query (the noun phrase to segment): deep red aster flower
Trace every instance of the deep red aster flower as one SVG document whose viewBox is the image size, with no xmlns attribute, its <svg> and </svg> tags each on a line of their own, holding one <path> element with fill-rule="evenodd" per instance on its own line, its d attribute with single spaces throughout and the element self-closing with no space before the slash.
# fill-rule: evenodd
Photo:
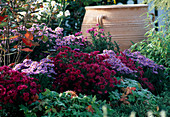
<svg viewBox="0 0 170 117">
<path fill-rule="evenodd" d="M 28 91 L 27 93 L 23 93 L 23 96 L 29 96 L 29 95 Z"/>
<path fill-rule="evenodd" d="M 34 95 L 37 93 L 37 89 L 35 88 L 31 89 L 30 88 L 30 92 L 33 96 Z"/>
<path fill-rule="evenodd" d="M 141 78 L 141 80 L 145 82 L 148 81 L 148 78 Z"/>
<path fill-rule="evenodd" d="M 6 88 L 4 88 L 1 84 L 0 86 L 0 97 L 6 94 Z"/>
<path fill-rule="evenodd" d="M 97 68 L 96 73 L 100 73 L 101 71 L 102 70 L 98 69 Z"/>
<path fill-rule="evenodd" d="M 19 85 L 17 88 L 18 90 L 27 89 L 29 87 L 26 85 Z"/>
<path fill-rule="evenodd" d="M 89 83 L 87 82 L 84 83 L 86 84 L 84 85 L 89 86 Z"/>
<path fill-rule="evenodd" d="M 112 84 L 108 85 L 112 88 L 116 87 Z"/>
<path fill-rule="evenodd" d="M 78 75 L 82 72 L 78 69 L 78 71 L 77 69 L 75 74 Z"/>
<path fill-rule="evenodd" d="M 30 83 L 31 87 L 36 87 L 38 85 L 34 82 L 32 82 Z"/>
<path fill-rule="evenodd" d="M 11 90 L 7 92 L 7 95 L 11 95 L 12 94 L 12 90 Z"/>
<path fill-rule="evenodd" d="M 100 89 L 104 89 L 106 87 L 104 85 L 100 85 Z"/>
<path fill-rule="evenodd" d="M 11 98 L 9 101 L 9 103 L 14 103 Z"/>
<path fill-rule="evenodd" d="M 104 94 L 100 91 L 98 91 L 99 94 Z"/>
<path fill-rule="evenodd" d="M 115 70 L 111 70 L 113 77 L 116 73 Z"/>
<path fill-rule="evenodd" d="M 74 75 L 70 75 L 69 77 L 72 81 L 76 80 L 76 77 Z"/>
<path fill-rule="evenodd" d="M 104 72 L 103 75 L 105 78 L 109 78 L 111 74 L 112 73 L 106 72 Z"/>
</svg>

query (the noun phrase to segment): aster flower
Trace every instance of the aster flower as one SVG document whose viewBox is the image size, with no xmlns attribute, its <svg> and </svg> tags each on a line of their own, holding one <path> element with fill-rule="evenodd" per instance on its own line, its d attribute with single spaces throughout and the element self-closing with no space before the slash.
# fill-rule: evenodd
<svg viewBox="0 0 170 117">
<path fill-rule="evenodd" d="M 110 57 L 107 59 L 103 61 L 107 61 L 110 65 L 111 63 L 111 68 L 114 70 L 118 71 L 122 74 L 132 74 L 138 72 L 135 70 L 133 70 L 128 67 L 123 63 L 121 61 L 119 58 L 116 58 L 116 55 L 114 51 L 110 50 L 104 50 L 102 54 L 106 54 Z"/>
<path fill-rule="evenodd" d="M 39 61 L 41 62 L 33 61 L 30 59 L 25 59 L 23 62 L 23 63 L 18 64 L 12 69 L 27 73 L 27 75 L 39 74 L 40 73 L 44 74 L 46 73 L 48 75 L 56 74 L 53 68 L 54 66 L 54 64 L 52 64 L 52 60 L 45 58 L 41 60 Z"/>
<path fill-rule="evenodd" d="M 125 50 L 123 53 L 127 56 L 131 58 L 132 58 L 132 60 L 138 63 L 141 67 L 145 67 L 148 68 L 153 69 L 153 71 L 152 69 L 153 73 L 158 74 L 157 70 L 158 72 L 158 69 L 164 70 L 165 68 L 164 69 L 163 65 L 159 65 L 157 64 L 153 61 L 147 58 L 143 55 L 139 54 L 141 53 L 137 51 L 138 52 L 132 52 L 131 54 L 130 50 Z"/>
</svg>

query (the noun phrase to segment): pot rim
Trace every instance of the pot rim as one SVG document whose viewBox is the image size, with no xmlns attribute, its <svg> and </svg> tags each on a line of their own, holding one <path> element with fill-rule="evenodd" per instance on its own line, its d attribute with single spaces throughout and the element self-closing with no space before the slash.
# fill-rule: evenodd
<svg viewBox="0 0 170 117">
<path fill-rule="evenodd" d="M 148 5 L 146 4 L 130 4 L 126 5 L 107 5 L 93 6 L 86 6 L 85 9 L 106 9 L 119 8 L 133 8 L 144 7 L 148 7 Z"/>
</svg>

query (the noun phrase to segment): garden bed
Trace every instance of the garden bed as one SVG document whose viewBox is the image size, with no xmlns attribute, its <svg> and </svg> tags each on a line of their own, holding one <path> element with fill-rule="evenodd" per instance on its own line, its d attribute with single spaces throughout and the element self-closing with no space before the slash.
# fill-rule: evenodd
<svg viewBox="0 0 170 117">
<path fill-rule="evenodd" d="M 71 11 L 73 6 L 69 6 L 69 12 L 68 16 L 64 14 L 68 3 L 66 2 L 57 5 L 50 4 L 52 5 L 45 10 L 51 10 L 51 12 L 45 12 L 41 13 L 41 18 L 36 16 L 37 10 L 41 10 L 45 8 L 45 4 L 28 2 L 24 1 L 20 3 L 14 2 L 2 2 L 0 20 L 0 50 L 1 54 L 0 59 L 0 116 L 5 117 L 31 117 L 29 116 L 38 117 L 42 116 L 47 117 L 53 117 L 57 116 L 64 117 L 69 117 L 76 116 L 81 117 L 85 116 L 104 117 L 128 117 L 130 114 L 142 117 L 146 116 L 151 113 L 157 117 L 161 116 L 160 112 L 169 116 L 169 93 L 168 89 L 169 79 L 169 65 L 168 50 L 169 28 L 165 30 L 156 32 L 153 30 L 147 31 L 148 39 L 135 44 L 130 48 L 123 51 L 119 48 L 119 43 L 111 41 L 111 33 L 106 34 L 103 29 L 99 24 L 87 30 L 93 41 L 88 41 L 86 37 L 83 36 L 79 28 L 77 28 L 78 32 L 74 32 L 70 33 L 68 27 L 71 22 L 71 17 L 75 11 Z M 60 11 L 62 11 L 63 14 L 59 19 Z M 19 12 L 21 12 L 25 11 L 25 16 Z M 77 2 L 71 1 L 73 5 Z M 59 11 L 55 12 L 54 8 L 59 10 Z"/>
</svg>

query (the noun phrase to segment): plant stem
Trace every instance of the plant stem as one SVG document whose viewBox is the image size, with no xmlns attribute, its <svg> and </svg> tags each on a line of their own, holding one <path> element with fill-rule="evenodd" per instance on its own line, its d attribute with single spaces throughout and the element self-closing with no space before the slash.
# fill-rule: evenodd
<svg viewBox="0 0 170 117">
<path fill-rule="evenodd" d="M 8 16 L 8 20 L 7 33 L 7 54 L 11 53 L 8 51 L 10 50 L 9 43 L 9 32 L 10 34 L 9 30 L 9 27 L 10 23 L 9 25 L 10 21 L 9 17 Z M 7 65 L 10 64 L 10 55 L 7 55 Z"/>
</svg>

